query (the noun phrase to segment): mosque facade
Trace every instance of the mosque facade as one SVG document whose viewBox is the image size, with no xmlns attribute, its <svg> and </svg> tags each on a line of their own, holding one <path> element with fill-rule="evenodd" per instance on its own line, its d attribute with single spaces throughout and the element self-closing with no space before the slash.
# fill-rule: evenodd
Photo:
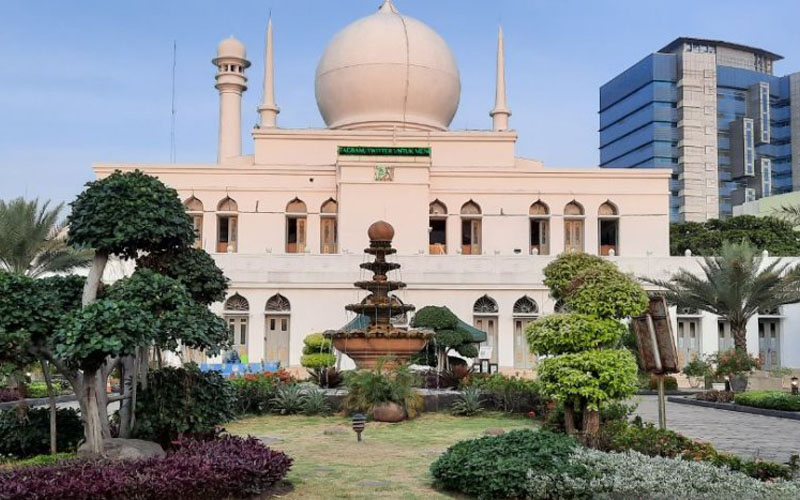
<svg viewBox="0 0 800 500">
<path fill-rule="evenodd" d="M 248 89 L 248 61 L 244 45 L 233 37 L 222 41 L 217 49 L 215 85 L 219 93 L 218 161 L 206 164 L 95 164 L 96 176 L 137 169 L 156 176 L 178 191 L 196 228 L 196 245 L 209 252 L 232 281 L 228 299 L 213 307 L 228 320 L 236 349 L 251 361 L 279 361 L 283 366 L 298 367 L 305 335 L 342 326 L 354 318 L 343 307 L 365 297 L 352 283 L 365 277 L 358 267 L 365 259 L 368 226 L 377 220 L 389 221 L 395 228 L 394 244 L 407 288 L 395 295 L 400 301 L 417 305 L 446 305 L 462 319 L 487 332 L 492 361 L 504 372 L 535 369 L 536 359 L 528 350 L 523 330 L 531 320 L 559 309 L 543 283 L 542 269 L 560 253 L 577 251 L 602 256 L 637 276 L 664 277 L 680 267 L 699 270 L 695 257 L 669 257 L 669 169 L 549 168 L 539 161 L 515 156 L 518 134 L 511 126 L 511 111 L 505 92 L 505 55 L 502 30 L 498 35 L 495 96 L 487 96 L 487 130 L 450 130 L 462 92 L 458 64 L 444 39 L 427 25 L 400 13 L 391 0 L 386 0 L 377 12 L 351 24 L 334 37 L 322 55 L 315 76 L 316 98 L 326 129 L 281 128 L 274 87 L 274 53 L 271 19 L 268 28 L 259 125 L 251 131 L 254 155 L 242 155 L 242 94 Z M 792 306 L 754 318 L 748 334 L 749 348 L 777 365 L 800 366 L 800 341 L 788 334 L 799 321 L 791 316 Z M 673 329 L 683 359 L 733 346 L 729 327 L 712 315 L 673 310 Z M 397 317 L 400 326 L 410 318 Z"/>
</svg>

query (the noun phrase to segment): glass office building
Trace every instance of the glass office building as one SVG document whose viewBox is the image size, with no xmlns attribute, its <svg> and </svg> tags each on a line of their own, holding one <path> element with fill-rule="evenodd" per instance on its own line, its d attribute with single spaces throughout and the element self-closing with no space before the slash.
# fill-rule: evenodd
<svg viewBox="0 0 800 500">
<path fill-rule="evenodd" d="M 600 92 L 600 165 L 609 168 L 671 168 L 671 217 L 673 221 L 699 221 L 732 215 L 732 206 L 759 198 L 800 189 L 800 73 L 779 77 L 773 75 L 773 64 L 782 56 L 763 50 L 727 42 L 680 37 L 657 52 L 649 55 L 601 87 Z"/>
</svg>

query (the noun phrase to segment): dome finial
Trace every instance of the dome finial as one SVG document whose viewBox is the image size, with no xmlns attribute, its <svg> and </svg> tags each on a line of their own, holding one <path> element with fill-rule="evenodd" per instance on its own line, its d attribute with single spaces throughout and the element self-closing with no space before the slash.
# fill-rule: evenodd
<svg viewBox="0 0 800 500">
<path fill-rule="evenodd" d="M 380 8 L 379 7 L 379 11 L 385 12 L 400 13 L 394 5 L 392 0 L 384 0 L 384 1 Z"/>
</svg>

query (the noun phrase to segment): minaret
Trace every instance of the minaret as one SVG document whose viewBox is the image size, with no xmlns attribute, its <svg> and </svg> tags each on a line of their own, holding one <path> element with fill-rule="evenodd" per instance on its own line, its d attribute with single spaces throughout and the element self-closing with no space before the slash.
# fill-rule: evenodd
<svg viewBox="0 0 800 500">
<path fill-rule="evenodd" d="M 251 65 L 247 59 L 244 45 L 232 36 L 219 43 L 217 50 L 217 57 L 211 61 L 217 68 L 215 88 L 219 91 L 220 101 L 218 147 L 218 163 L 223 163 L 229 158 L 241 155 L 241 102 L 243 92 L 247 90 L 247 79 L 245 75 L 245 69 Z"/>
<path fill-rule="evenodd" d="M 504 131 L 509 129 L 509 119 L 511 112 L 506 105 L 505 65 L 503 31 L 501 26 L 498 33 L 497 59 L 496 80 L 496 93 L 495 108 L 489 113 L 493 120 L 493 131 Z"/>
<path fill-rule="evenodd" d="M 273 29 L 272 26 L 272 20 L 270 15 L 267 28 L 265 52 L 265 66 L 263 96 L 262 104 L 257 108 L 260 115 L 260 126 L 263 128 L 272 128 L 276 127 L 277 114 L 281 111 L 275 102 L 274 79 Z"/>
</svg>

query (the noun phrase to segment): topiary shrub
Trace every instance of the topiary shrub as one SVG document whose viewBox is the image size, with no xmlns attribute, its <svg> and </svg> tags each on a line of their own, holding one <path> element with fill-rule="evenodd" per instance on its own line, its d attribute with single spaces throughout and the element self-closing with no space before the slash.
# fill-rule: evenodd
<svg viewBox="0 0 800 500">
<path fill-rule="evenodd" d="M 492 436 L 459 442 L 452 446 L 431 465 L 430 470 L 436 485 L 442 489 L 459 492 L 485 500 L 492 499 L 525 498 L 527 490 L 527 478 L 529 470 L 558 472 L 570 470 L 569 457 L 578 444 L 574 439 L 568 436 L 547 431 L 515 430 L 500 436 Z"/>
<path fill-rule="evenodd" d="M 787 411 L 800 411 L 800 396 L 794 396 L 789 393 L 780 391 L 765 391 L 751 391 L 735 395 L 735 403 L 746 406 L 768 409 Z"/>
<path fill-rule="evenodd" d="M 590 268 L 606 268 L 615 269 L 614 264 L 597 256 L 591 255 L 584 253 L 567 253 L 561 255 L 556 259 L 546 266 L 543 270 L 545 276 L 544 283 L 550 290 L 551 296 L 556 300 L 563 300 L 567 294 L 567 289 L 577 275 L 583 271 Z"/>
<path fill-rule="evenodd" d="M 647 309 L 649 302 L 648 296 L 642 287 L 630 276 L 620 271 L 614 266 L 600 266 L 585 269 L 576 275 L 567 287 L 565 302 L 570 311 L 592 315 L 601 318 L 607 318 L 618 319 L 640 315 Z"/>
<path fill-rule="evenodd" d="M 245 499 L 260 495 L 286 476 L 293 460 L 283 453 L 269 449 L 259 439 L 229 436 L 208 441 L 182 441 L 178 450 L 164 458 L 120 461 L 95 461 L 73 460 L 53 465 L 36 467 L 35 472 L 25 466 L 0 472 L 0 497 L 4 500 L 43 500 L 58 499 L 83 500 L 116 500 L 131 498 L 139 500 L 200 500 Z"/>
<path fill-rule="evenodd" d="M 315 333 L 305 337 L 304 340 L 303 354 L 301 358 L 301 365 L 309 370 L 318 370 L 332 366 L 336 363 L 336 358 L 332 351 L 332 345 L 331 340 L 326 338 L 320 333 Z"/>
<path fill-rule="evenodd" d="M 24 458 L 50 452 L 50 443 L 49 410 L 45 408 L 32 408 L 24 411 L 13 409 L 0 411 L 0 456 L 11 456 L 17 458 Z M 56 412 L 57 442 L 58 450 L 63 452 L 74 451 L 79 443 L 83 438 L 83 426 L 78 412 L 74 409 L 60 408 Z"/>
<path fill-rule="evenodd" d="M 211 432 L 217 426 L 231 420 L 235 417 L 236 402 L 235 393 L 231 384 L 216 371 L 202 372 L 195 364 L 190 364 L 183 368 L 165 368 L 148 373 L 148 387 L 140 392 L 137 398 L 135 426 L 133 430 L 134 437 L 155 441 L 166 447 L 183 435 L 204 434 Z"/>
</svg>

